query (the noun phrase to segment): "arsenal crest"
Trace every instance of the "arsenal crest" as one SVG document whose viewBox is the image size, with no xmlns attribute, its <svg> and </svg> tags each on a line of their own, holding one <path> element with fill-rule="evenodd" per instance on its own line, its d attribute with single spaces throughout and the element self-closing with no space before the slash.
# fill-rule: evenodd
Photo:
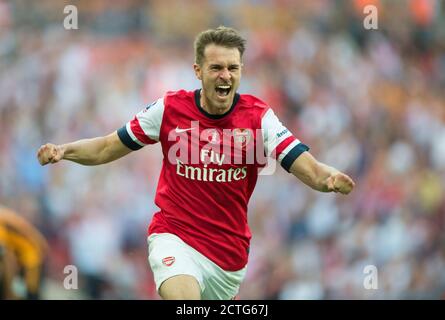
<svg viewBox="0 0 445 320">
<path fill-rule="evenodd" d="M 207 141 L 210 143 L 214 144 L 218 144 L 222 141 L 220 139 L 220 135 L 217 130 L 218 129 L 211 128 L 213 129 L 207 129 L 206 131 L 207 137 Z"/>
<path fill-rule="evenodd" d="M 249 144 L 250 141 L 252 140 L 253 134 L 251 129 L 249 129 L 237 128 L 233 130 L 233 134 L 235 146 L 242 148 Z"/>
<path fill-rule="evenodd" d="M 168 256 L 170 257 L 166 257 L 162 259 L 162 263 L 166 266 L 168 267 L 172 265 L 175 261 L 175 257 L 173 256 Z"/>
</svg>

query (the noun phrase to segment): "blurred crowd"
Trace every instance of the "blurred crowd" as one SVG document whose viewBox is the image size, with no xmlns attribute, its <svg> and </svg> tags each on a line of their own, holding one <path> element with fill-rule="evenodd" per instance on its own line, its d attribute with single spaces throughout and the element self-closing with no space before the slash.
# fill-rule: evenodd
<svg viewBox="0 0 445 320">
<path fill-rule="evenodd" d="M 147 261 L 146 229 L 156 208 L 154 198 L 162 158 L 159 145 L 149 146 L 113 163 L 97 167 L 88 167 L 65 161 L 55 165 L 41 167 L 35 157 L 38 147 L 45 142 L 60 143 L 107 134 L 121 127 L 141 109 L 170 90 L 200 88 L 193 72 L 193 39 L 198 32 L 221 24 L 238 28 L 248 41 L 240 92 L 254 94 L 272 106 L 284 124 L 301 140 L 308 145 L 316 158 L 349 174 L 356 181 L 356 189 L 348 196 L 318 193 L 310 189 L 280 168 L 271 176 L 261 176 L 250 203 L 249 220 L 253 235 L 247 275 L 238 297 L 243 299 L 445 299 L 445 38 L 445 3 L 439 0 L 336 0 L 164 1 L 112 1 L 0 0 L 0 203 L 17 211 L 39 228 L 48 240 L 50 250 L 43 287 L 43 298 L 51 299 L 159 299 Z M 378 30 L 365 30 L 363 7 L 372 3 L 378 10 Z M 63 286 L 66 265 L 75 265 L 79 272 L 78 290 L 66 290 Z M 78 30 L 64 30 L 64 5 L 77 5 Z M 378 289 L 365 289 L 366 266 L 376 266 L 378 273 Z"/>
</svg>

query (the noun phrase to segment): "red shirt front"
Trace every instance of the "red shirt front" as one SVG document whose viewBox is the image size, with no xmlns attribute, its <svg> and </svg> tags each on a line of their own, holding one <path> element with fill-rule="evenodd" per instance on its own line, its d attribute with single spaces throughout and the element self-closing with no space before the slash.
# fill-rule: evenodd
<svg viewBox="0 0 445 320">
<path fill-rule="evenodd" d="M 253 96 L 237 94 L 229 111 L 223 115 L 210 115 L 200 105 L 200 91 L 189 92 L 181 90 L 176 92 L 170 92 L 137 114 L 134 119 L 118 130 L 118 134 L 123 143 L 131 149 L 136 150 L 148 144 L 161 143 L 164 159 L 156 194 L 155 203 L 162 210 L 155 214 L 148 230 L 149 234 L 166 232 L 174 234 L 225 270 L 234 271 L 241 269 L 247 264 L 251 233 L 248 226 L 247 217 L 248 202 L 256 184 L 259 172 L 266 164 L 266 156 L 273 157 L 287 170 L 298 156 L 309 148 L 297 139 L 282 125 L 269 106 Z"/>
</svg>

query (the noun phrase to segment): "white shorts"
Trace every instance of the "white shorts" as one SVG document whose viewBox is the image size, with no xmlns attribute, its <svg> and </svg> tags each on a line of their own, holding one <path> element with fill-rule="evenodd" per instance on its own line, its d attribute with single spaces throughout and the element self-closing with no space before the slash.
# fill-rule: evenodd
<svg viewBox="0 0 445 320">
<path fill-rule="evenodd" d="M 171 277 L 178 275 L 190 275 L 196 278 L 201 288 L 201 299 L 206 300 L 229 300 L 234 298 L 238 293 L 240 285 L 245 276 L 246 271 L 246 267 L 240 270 L 232 272 L 224 270 L 206 257 L 180 239 L 178 236 L 168 233 L 162 233 L 158 234 L 152 234 L 147 238 L 149 254 L 148 260 L 153 273 L 158 292 L 162 283 Z"/>
</svg>

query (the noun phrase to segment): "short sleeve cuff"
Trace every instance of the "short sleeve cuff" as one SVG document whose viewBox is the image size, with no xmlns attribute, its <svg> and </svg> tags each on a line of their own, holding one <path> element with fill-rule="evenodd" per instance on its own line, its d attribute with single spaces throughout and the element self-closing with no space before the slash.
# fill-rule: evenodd
<svg viewBox="0 0 445 320">
<path fill-rule="evenodd" d="M 283 159 L 281 162 L 281 166 L 288 172 L 290 172 L 290 168 L 295 160 L 304 152 L 309 150 L 310 148 L 306 145 L 302 143 L 300 143 L 291 149 Z"/>
<path fill-rule="evenodd" d="M 128 134 L 126 126 L 124 126 L 117 130 L 117 133 L 120 139 L 125 146 L 132 150 L 138 150 L 142 148 L 142 146 L 133 141 L 133 140 L 129 134 Z"/>
</svg>

